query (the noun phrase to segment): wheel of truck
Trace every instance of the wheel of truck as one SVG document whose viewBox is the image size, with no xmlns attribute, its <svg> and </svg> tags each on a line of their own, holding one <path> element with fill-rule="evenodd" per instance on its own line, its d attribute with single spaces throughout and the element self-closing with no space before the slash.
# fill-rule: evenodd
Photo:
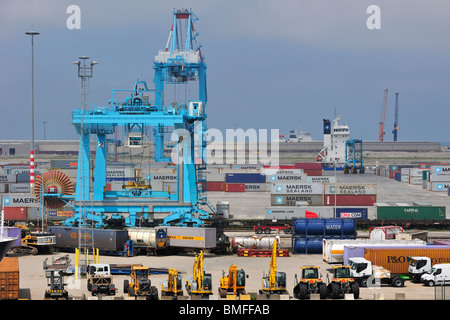
<svg viewBox="0 0 450 320">
<path fill-rule="evenodd" d="M 354 297 L 354 299 L 358 299 L 359 297 L 359 284 L 357 282 L 353 282 L 355 283 L 351 284 L 351 293 L 353 293 Z"/>
<path fill-rule="evenodd" d="M 403 279 L 400 277 L 393 277 L 395 278 L 391 279 L 391 283 L 393 287 L 403 287 L 404 285 L 404 279 Z"/>
<path fill-rule="evenodd" d="M 255 230 L 256 234 L 262 234 L 263 232 L 262 228 L 258 228 Z"/>
<path fill-rule="evenodd" d="M 433 287 L 435 284 L 433 280 L 431 280 L 427 282 L 426 285 L 430 287 Z"/>
<path fill-rule="evenodd" d="M 271 233 L 271 229 L 269 228 L 265 228 L 264 231 L 265 234 L 270 234 Z"/>
<path fill-rule="evenodd" d="M 123 290 L 125 294 L 128 293 L 129 284 L 129 280 L 124 280 L 124 283 Z"/>
<path fill-rule="evenodd" d="M 340 284 L 333 282 L 329 285 L 328 292 L 329 290 L 329 294 L 332 299 L 338 299 L 341 293 L 340 288 Z"/>
<path fill-rule="evenodd" d="M 361 287 L 367 287 L 368 279 L 366 278 L 364 278 L 360 280 L 360 283 Z"/>
<path fill-rule="evenodd" d="M 308 287 L 306 283 L 299 283 L 298 286 L 298 295 L 299 299 L 309 299 L 310 297 L 308 290 Z"/>
<path fill-rule="evenodd" d="M 325 283 L 319 283 L 318 286 L 319 293 L 320 295 L 320 299 L 326 299 L 328 296 L 328 291 Z"/>
</svg>

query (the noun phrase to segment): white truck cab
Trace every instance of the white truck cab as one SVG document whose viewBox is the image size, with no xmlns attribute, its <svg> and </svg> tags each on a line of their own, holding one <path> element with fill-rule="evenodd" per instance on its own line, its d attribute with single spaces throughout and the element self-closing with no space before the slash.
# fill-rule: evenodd
<svg viewBox="0 0 450 320">
<path fill-rule="evenodd" d="M 89 267 L 89 274 L 94 275 L 109 275 L 111 274 L 110 269 L 110 265 L 108 264 L 90 264 Z"/>
<path fill-rule="evenodd" d="M 437 284 L 450 284 L 450 263 L 448 264 L 436 264 L 426 273 L 421 276 L 421 282 L 428 286 L 433 286 Z"/>
<path fill-rule="evenodd" d="M 421 276 L 430 270 L 432 266 L 432 262 L 430 258 L 425 256 L 415 256 L 411 257 L 407 257 L 409 262 L 408 268 L 408 272 L 411 277 L 412 277 L 414 281 L 416 281 L 420 282 Z"/>
</svg>

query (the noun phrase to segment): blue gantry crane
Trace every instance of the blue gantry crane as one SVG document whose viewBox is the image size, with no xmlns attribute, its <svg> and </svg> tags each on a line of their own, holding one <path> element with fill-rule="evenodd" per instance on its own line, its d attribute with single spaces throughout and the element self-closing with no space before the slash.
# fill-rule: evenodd
<svg viewBox="0 0 450 320">
<path fill-rule="evenodd" d="M 394 123 L 394 130 L 392 131 L 393 135 L 393 141 L 397 141 L 397 136 L 399 128 L 398 126 L 399 118 L 399 103 L 398 98 L 399 92 L 396 92 L 395 95 L 396 97 L 395 102 L 395 106 Z"/>
<path fill-rule="evenodd" d="M 173 21 L 167 44 L 164 50 L 159 51 L 154 60 L 154 89 L 149 89 L 145 81 L 138 80 L 132 89 L 114 90 L 108 106 L 96 106 L 89 109 L 74 109 L 72 116 L 72 122 L 80 138 L 76 190 L 74 200 L 75 216 L 64 221 L 64 225 L 85 227 L 90 223 L 95 227 L 104 227 L 107 219 L 123 219 L 126 226 L 135 226 L 137 221 L 148 219 L 154 213 L 167 213 L 162 224 L 167 225 L 202 227 L 205 221 L 210 219 L 210 213 L 199 207 L 207 204 L 213 211 L 207 200 L 202 171 L 207 167 L 203 157 L 205 147 L 207 93 L 206 86 L 206 66 L 197 39 L 198 35 L 194 28 L 194 22 L 198 19 L 191 10 L 178 10 L 173 12 Z M 116 133 L 119 128 L 125 133 L 124 144 L 130 148 L 138 148 L 150 143 L 154 143 L 154 162 L 174 161 L 177 174 L 177 185 L 176 192 L 152 190 L 151 185 L 147 179 L 137 177 L 118 191 L 107 191 L 107 143 L 111 142 L 107 135 Z M 198 82 L 198 98 L 189 100 L 186 104 L 172 103 L 167 106 L 164 100 L 166 84 L 186 84 L 192 81 Z M 174 159 L 165 156 L 164 151 L 166 145 L 165 136 L 172 131 L 173 150 Z M 91 160 L 90 143 L 90 135 L 96 135 L 95 163 Z M 93 164 L 93 188 L 89 177 Z"/>
<path fill-rule="evenodd" d="M 345 141 L 345 155 L 344 174 L 348 174 L 350 173 L 355 174 L 359 173 L 364 174 L 365 170 L 363 160 L 363 139 L 349 139 Z"/>
</svg>

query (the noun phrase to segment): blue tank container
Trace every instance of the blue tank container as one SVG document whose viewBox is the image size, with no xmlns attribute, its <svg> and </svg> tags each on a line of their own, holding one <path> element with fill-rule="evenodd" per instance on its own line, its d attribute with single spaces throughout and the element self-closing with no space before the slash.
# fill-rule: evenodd
<svg viewBox="0 0 450 320">
<path fill-rule="evenodd" d="M 323 245 L 322 243 L 323 239 L 322 237 L 299 237 L 293 239 L 293 253 L 296 254 L 318 254 L 322 253 L 322 249 Z"/>
<path fill-rule="evenodd" d="M 336 236 L 349 237 L 356 236 L 356 219 L 342 219 L 334 218 L 326 219 L 314 218 L 310 219 L 303 218 L 299 219 L 293 219 L 292 228 L 293 226 L 293 236 Z"/>
</svg>

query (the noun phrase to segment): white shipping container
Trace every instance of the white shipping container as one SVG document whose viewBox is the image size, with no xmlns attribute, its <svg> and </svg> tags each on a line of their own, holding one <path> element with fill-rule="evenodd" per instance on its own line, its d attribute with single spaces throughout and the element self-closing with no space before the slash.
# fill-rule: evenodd
<svg viewBox="0 0 450 320">
<path fill-rule="evenodd" d="M 414 176 L 410 176 L 409 183 L 409 184 L 416 185 L 421 185 L 423 184 L 423 180 L 422 177 Z"/>
<path fill-rule="evenodd" d="M 323 183 L 297 183 L 293 182 L 289 183 L 282 182 L 284 183 L 272 183 L 271 190 L 271 194 L 323 194 Z"/>
<path fill-rule="evenodd" d="M 404 175 L 409 176 L 409 173 L 411 168 L 401 168 L 401 173 L 402 177 Z"/>
<path fill-rule="evenodd" d="M 401 178 L 401 182 L 408 183 L 409 183 L 409 177 L 410 179 L 409 175 L 403 175 L 402 173 Z"/>
<path fill-rule="evenodd" d="M 421 169 L 415 168 L 411 168 L 410 171 L 409 176 L 412 177 L 422 177 L 423 171 L 425 170 L 429 170 L 427 169 Z"/>
<path fill-rule="evenodd" d="M 327 195 L 337 194 L 346 195 L 377 195 L 377 184 L 325 184 L 324 193 Z"/>
</svg>

